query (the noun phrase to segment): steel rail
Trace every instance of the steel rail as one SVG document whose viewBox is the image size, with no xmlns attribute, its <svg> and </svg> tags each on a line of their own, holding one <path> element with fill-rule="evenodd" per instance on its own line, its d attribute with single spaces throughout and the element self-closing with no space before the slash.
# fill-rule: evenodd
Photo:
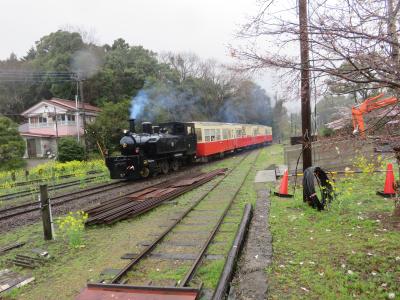
<svg viewBox="0 0 400 300">
<path fill-rule="evenodd" d="M 140 252 L 138 256 L 133 259 L 122 269 L 118 272 L 110 282 L 110 283 L 114 284 L 118 283 L 123 276 L 135 265 L 149 254 L 177 225 L 203 200 L 208 196 L 211 191 L 218 187 L 225 178 L 240 166 L 244 159 L 248 157 L 250 153 L 241 158 L 240 162 L 233 168 L 227 172 L 215 183 L 213 185 L 209 190 L 205 192 L 187 209 L 166 229 L 149 245 Z"/>
<path fill-rule="evenodd" d="M 120 181 L 93 187 L 80 191 L 72 192 L 73 193 L 58 196 L 51 198 L 52 201 L 56 199 L 61 199 L 72 195 L 81 194 L 77 197 L 67 199 L 56 202 L 52 202 L 51 205 L 52 207 L 56 207 L 64 204 L 69 202 L 78 200 L 82 198 L 94 195 L 117 188 L 125 186 L 130 184 L 132 182 L 123 181 Z M 168 179 L 159 183 L 128 192 L 124 194 L 108 200 L 102 203 L 111 202 L 123 198 L 132 193 L 135 193 L 149 188 L 155 186 L 159 187 L 164 186 L 172 182 L 172 179 Z M 0 216 L 0 221 L 8 219 L 17 216 L 40 210 L 40 206 L 28 209 L 3 216 Z M 39 205 L 39 201 L 35 201 L 17 206 L 7 208 L 0 210 L 0 214 L 3 213 L 14 210 L 35 205 Z M 117 184 L 121 184 L 118 186 L 113 186 Z M 180 178 L 186 175 L 182 175 Z M 107 189 L 101 189 L 105 187 Z M 91 193 L 85 193 L 89 191 Z"/>
<path fill-rule="evenodd" d="M 24 190 L 18 192 L 2 195 L 0 196 L 0 200 L 8 201 L 11 200 L 21 197 L 28 196 L 34 193 L 34 191 L 30 190 Z M 78 185 L 82 183 L 82 180 L 75 180 L 73 181 L 56 184 L 52 186 L 49 186 L 48 190 L 50 191 L 55 190 L 59 190 L 68 187 Z M 97 177 L 90 177 L 83 180 L 86 183 L 94 182 Z M 45 184 L 45 182 L 42 183 Z"/>
<path fill-rule="evenodd" d="M 51 198 L 52 200 L 65 198 L 73 195 L 80 194 L 103 188 L 104 187 L 110 187 L 111 190 L 112 185 L 119 184 L 122 182 L 120 181 L 116 182 L 114 182 L 97 186 L 73 192 L 70 193 L 57 196 Z M 0 213 L 19 208 L 21 208 L 37 204 L 37 201 L 33 201 L 35 202 L 31 202 L 19 205 L 6 208 L 2 209 L 0 209 Z M 127 183 L 123 182 L 121 183 L 124 183 L 119 186 L 122 186 L 127 185 Z M 81 195 L 80 197 L 91 195 L 92 195 L 92 193 L 85 195 Z M 93 194 L 99 193 L 96 190 Z M 101 191 L 107 191 L 108 189 L 104 190 Z M 112 187 L 112 188 L 116 188 L 114 187 Z"/>
<path fill-rule="evenodd" d="M 54 207 L 56 207 L 69 202 L 78 200 L 82 198 L 90 196 L 120 187 L 130 184 L 125 182 L 115 182 L 113 183 L 90 188 L 80 191 L 73 192 L 69 194 L 62 195 L 51 198 L 51 200 L 60 199 L 72 196 L 72 195 L 81 194 L 79 196 L 72 198 L 62 200 L 50 204 Z M 40 207 L 33 207 L 35 208 L 28 209 L 3 216 L 0 216 L 0 221 L 8 219 L 16 216 L 21 215 L 40 210 Z M 35 201 L 20 205 L 7 208 L 0 210 L 0 214 L 11 211 L 16 210 L 30 206 L 39 205 L 39 201 Z M 116 184 L 121 184 L 118 186 L 113 186 Z M 105 189 L 101 189 L 105 187 L 109 187 Z M 91 193 L 84 193 L 89 191 Z"/>
<path fill-rule="evenodd" d="M 51 200 L 60 199 L 81 193 L 78 197 L 67 199 L 52 203 L 50 204 L 54 207 L 73 201 L 78 200 L 84 197 L 90 196 L 130 184 L 130 182 L 122 181 L 124 182 L 119 181 L 94 187 L 89 188 L 81 191 L 77 191 L 67 194 L 56 196 L 51 198 Z M 6 220 L 17 216 L 26 214 L 40 210 L 40 207 L 33 208 L 10 214 L 4 216 L 0 216 L 0 221 Z M 39 201 L 35 201 L 3 209 L 0 209 L 0 214 L 11 211 L 30 206 L 39 205 Z M 119 198 L 122 198 L 132 193 L 140 191 L 148 188 L 152 186 L 147 187 L 131 192 L 125 194 L 109 200 L 107 201 L 114 201 Z M 158 184 L 152 185 L 157 186 L 160 184 L 167 184 L 173 179 L 168 179 Z M 245 157 L 249 156 L 251 152 L 243 156 L 239 164 L 242 162 Z M 97 191 L 95 191 L 104 187 L 109 187 L 109 188 Z M 88 191 L 94 191 L 87 194 L 82 194 Z M 122 184 L 116 187 L 110 185 L 114 185 L 117 184 Z"/>
<path fill-rule="evenodd" d="M 24 186 L 36 183 L 44 182 L 48 181 L 44 178 L 37 178 L 39 179 L 35 179 L 24 181 L 15 181 L 10 184 L 12 187 L 23 186 Z M 77 175 L 73 173 L 70 174 L 62 175 L 57 178 L 59 178 L 64 179 L 74 177 Z M 87 175 L 104 174 L 106 174 L 102 171 L 90 171 L 86 172 Z M 51 178 L 52 180 L 54 179 L 52 178 Z"/>
</svg>

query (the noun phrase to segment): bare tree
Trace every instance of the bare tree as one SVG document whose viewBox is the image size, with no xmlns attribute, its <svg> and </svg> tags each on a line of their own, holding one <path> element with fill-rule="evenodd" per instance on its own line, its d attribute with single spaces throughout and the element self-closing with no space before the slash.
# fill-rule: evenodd
<svg viewBox="0 0 400 300">
<path fill-rule="evenodd" d="M 400 0 L 315 0 L 310 2 L 309 12 L 310 66 L 313 76 L 321 82 L 336 80 L 339 84 L 354 83 L 357 89 L 388 89 L 398 94 L 400 89 L 399 37 L 398 22 L 399 18 Z M 250 40 L 245 47 L 237 47 L 232 49 L 233 55 L 239 59 L 240 64 L 239 69 L 246 70 L 264 69 L 269 67 L 282 68 L 287 70 L 296 76 L 301 67 L 298 56 L 292 50 L 297 47 L 299 36 L 299 27 L 297 22 L 295 5 L 285 10 L 278 9 L 273 0 L 262 1 L 260 13 L 243 26 L 238 36 Z M 348 94 L 355 91 L 347 89 Z M 263 49 L 272 49 L 267 52 Z"/>
<path fill-rule="evenodd" d="M 178 53 L 178 54 L 170 52 L 166 52 L 161 54 L 159 58 L 160 58 L 161 62 L 165 63 L 171 66 L 174 70 L 178 72 L 180 82 L 184 81 L 190 76 L 195 77 L 199 77 L 201 73 L 201 63 L 202 65 L 200 58 L 196 54 L 192 53 Z"/>
</svg>

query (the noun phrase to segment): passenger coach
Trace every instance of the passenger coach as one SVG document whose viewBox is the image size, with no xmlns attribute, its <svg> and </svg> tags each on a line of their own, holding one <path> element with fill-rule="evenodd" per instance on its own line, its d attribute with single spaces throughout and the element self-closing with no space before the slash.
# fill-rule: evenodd
<svg viewBox="0 0 400 300">
<path fill-rule="evenodd" d="M 257 145 L 265 145 L 272 142 L 272 131 L 271 127 L 261 125 L 245 124 L 210 122 L 191 122 L 194 124 L 197 141 L 196 157 L 201 160 L 207 160 L 208 156 L 218 155 L 222 156 L 226 153 L 232 152 L 237 149 L 246 148 Z"/>
</svg>

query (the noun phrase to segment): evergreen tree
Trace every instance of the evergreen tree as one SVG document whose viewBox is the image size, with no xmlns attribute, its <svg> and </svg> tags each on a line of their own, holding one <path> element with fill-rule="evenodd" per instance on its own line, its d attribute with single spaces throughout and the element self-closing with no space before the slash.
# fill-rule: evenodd
<svg viewBox="0 0 400 300">
<path fill-rule="evenodd" d="M 0 116 L 0 171 L 9 170 L 23 167 L 25 164 L 25 162 L 22 157 L 23 157 L 25 150 L 25 142 L 19 134 L 17 125 L 10 119 L 6 117 Z"/>
</svg>

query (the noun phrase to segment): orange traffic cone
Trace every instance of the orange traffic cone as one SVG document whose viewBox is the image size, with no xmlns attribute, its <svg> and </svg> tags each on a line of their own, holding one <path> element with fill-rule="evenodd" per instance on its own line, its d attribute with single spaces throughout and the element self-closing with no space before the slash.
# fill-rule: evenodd
<svg viewBox="0 0 400 300">
<path fill-rule="evenodd" d="M 378 191 L 377 194 L 384 197 L 391 197 L 395 195 L 395 182 L 394 178 L 393 167 L 391 163 L 390 162 L 387 166 L 386 177 L 384 188 L 384 191 L 382 192 Z"/>
<path fill-rule="evenodd" d="M 278 192 L 274 192 L 274 195 L 281 197 L 285 197 L 289 198 L 294 196 L 290 194 L 288 194 L 288 172 L 287 168 L 284 172 L 280 186 L 279 193 Z"/>
</svg>

